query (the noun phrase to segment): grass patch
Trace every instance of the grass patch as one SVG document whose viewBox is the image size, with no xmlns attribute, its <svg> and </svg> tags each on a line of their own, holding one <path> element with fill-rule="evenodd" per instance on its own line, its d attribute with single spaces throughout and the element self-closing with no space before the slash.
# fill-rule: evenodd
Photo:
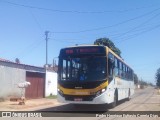
<svg viewBox="0 0 160 120">
<path fill-rule="evenodd" d="M 51 99 L 56 99 L 57 97 L 57 95 L 49 95 L 51 96 L 47 96 L 46 98 Z"/>
</svg>

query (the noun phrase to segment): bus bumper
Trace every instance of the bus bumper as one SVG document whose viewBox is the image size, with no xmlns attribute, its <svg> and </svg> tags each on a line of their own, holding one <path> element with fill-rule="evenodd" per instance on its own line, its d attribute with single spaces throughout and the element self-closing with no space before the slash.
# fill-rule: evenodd
<svg viewBox="0 0 160 120">
<path fill-rule="evenodd" d="M 102 94 L 96 97 L 91 101 L 73 101 L 65 100 L 64 96 L 63 98 L 58 92 L 58 97 L 57 97 L 59 102 L 63 103 L 67 103 L 80 104 L 108 104 L 113 102 L 113 97 L 112 99 L 110 95 L 106 93 L 102 93 Z"/>
</svg>

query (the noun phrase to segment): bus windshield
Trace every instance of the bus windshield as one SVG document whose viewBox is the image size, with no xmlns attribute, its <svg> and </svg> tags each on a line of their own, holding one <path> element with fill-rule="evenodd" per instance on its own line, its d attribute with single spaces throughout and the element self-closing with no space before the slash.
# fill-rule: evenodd
<svg viewBox="0 0 160 120">
<path fill-rule="evenodd" d="M 83 82 L 92 81 L 99 81 L 105 79 L 107 75 L 106 67 L 107 67 L 106 61 L 106 57 L 98 56 L 96 57 L 93 56 L 89 57 L 70 57 L 62 58 L 60 61 L 60 80 L 65 81 L 85 81 Z"/>
</svg>

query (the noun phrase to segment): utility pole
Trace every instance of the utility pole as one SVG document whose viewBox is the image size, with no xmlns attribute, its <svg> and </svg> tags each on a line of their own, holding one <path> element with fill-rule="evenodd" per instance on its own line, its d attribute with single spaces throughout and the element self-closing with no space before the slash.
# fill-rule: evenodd
<svg viewBox="0 0 160 120">
<path fill-rule="evenodd" d="M 46 43 L 46 65 L 48 65 L 48 38 L 49 40 L 48 35 L 49 31 L 45 31 L 45 33 L 46 39 L 45 37 Z"/>
</svg>

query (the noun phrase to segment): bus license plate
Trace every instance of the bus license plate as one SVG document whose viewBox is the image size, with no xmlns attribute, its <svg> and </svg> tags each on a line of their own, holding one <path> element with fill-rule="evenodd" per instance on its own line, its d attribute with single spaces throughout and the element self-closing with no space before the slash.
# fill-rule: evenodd
<svg viewBox="0 0 160 120">
<path fill-rule="evenodd" d="M 74 98 L 74 101 L 83 101 L 83 99 L 81 98 Z"/>
</svg>

